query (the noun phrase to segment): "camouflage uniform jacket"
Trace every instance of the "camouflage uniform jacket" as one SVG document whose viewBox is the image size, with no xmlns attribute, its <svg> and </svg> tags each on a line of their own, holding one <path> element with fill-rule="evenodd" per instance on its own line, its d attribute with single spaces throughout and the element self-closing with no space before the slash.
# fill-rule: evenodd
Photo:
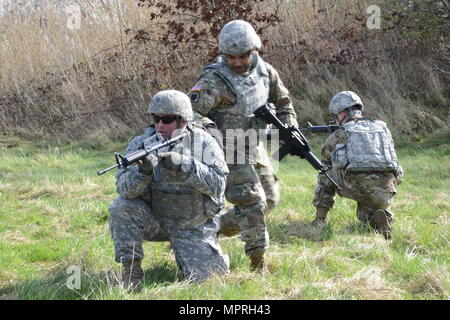
<svg viewBox="0 0 450 320">
<path fill-rule="evenodd" d="M 344 128 L 340 128 L 332 133 L 326 140 L 321 152 L 321 159 L 323 163 L 331 168 L 333 166 L 332 161 L 333 153 L 338 145 L 346 145 L 348 141 L 348 138 Z M 345 168 L 338 170 L 332 170 L 337 172 L 331 173 L 336 176 L 338 184 L 343 184 L 344 179 L 345 175 Z M 403 171 L 400 165 L 398 169 L 395 173 L 397 184 L 401 183 L 403 176 Z M 319 178 L 321 182 L 329 187 L 333 187 L 331 183 L 323 174 L 319 174 Z M 391 132 L 387 131 L 389 139 L 393 140 L 392 139 Z"/>
<path fill-rule="evenodd" d="M 218 75 L 215 70 L 206 66 L 195 85 L 191 90 L 189 94 L 194 112 L 195 119 L 205 124 L 203 117 L 209 116 L 216 111 L 223 111 L 232 108 L 236 103 L 236 96 L 229 84 L 226 83 L 223 78 Z M 275 104 L 277 116 L 284 122 L 290 125 L 298 126 L 296 118 L 296 114 L 291 102 L 288 91 L 281 80 L 277 71 L 268 63 L 258 57 L 257 63 L 263 64 L 268 73 L 269 84 L 268 102 Z M 244 78 L 249 76 L 249 72 L 242 74 Z M 249 68 L 250 70 L 257 67 L 255 65 Z M 223 62 L 224 58 L 220 57 Z"/>
<path fill-rule="evenodd" d="M 118 194 L 126 199 L 131 199 L 139 197 L 150 203 L 152 213 L 163 225 L 178 229 L 191 229 L 200 226 L 209 218 L 216 217 L 225 205 L 224 196 L 228 168 L 224 160 L 223 152 L 216 142 L 207 132 L 190 124 L 185 130 L 189 131 L 188 135 L 179 143 L 169 149 L 159 151 L 161 152 L 174 151 L 183 155 L 181 170 L 175 174 L 157 165 L 151 174 L 144 173 L 137 165 L 119 170 L 116 176 L 117 180 L 116 185 Z M 157 133 L 153 127 L 148 127 L 143 134 L 133 139 L 126 150 L 125 154 L 141 149 L 150 147 L 161 142 L 163 138 Z"/>
</svg>

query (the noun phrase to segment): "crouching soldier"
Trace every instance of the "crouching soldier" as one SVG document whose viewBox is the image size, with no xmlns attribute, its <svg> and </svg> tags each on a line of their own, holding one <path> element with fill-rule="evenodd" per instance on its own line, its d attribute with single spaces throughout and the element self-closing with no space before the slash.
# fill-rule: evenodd
<svg viewBox="0 0 450 320">
<path fill-rule="evenodd" d="M 144 241 L 170 241 L 179 268 L 183 277 L 199 282 L 212 274 L 224 274 L 230 271 L 228 256 L 223 254 L 216 237 L 219 226 L 218 214 L 224 208 L 227 167 L 222 150 L 212 136 L 202 129 L 192 124 L 193 114 L 189 98 L 183 93 L 173 90 L 166 90 L 155 95 L 150 103 L 148 111 L 154 119 L 155 124 L 147 128 L 143 134 L 133 139 L 126 150 L 126 154 L 144 148 L 150 148 L 180 134 L 186 134 L 179 143 L 165 149 L 160 149 L 157 154 L 150 154 L 141 164 L 118 170 L 117 176 L 117 191 L 119 195 L 109 208 L 110 214 L 110 228 L 115 250 L 115 260 L 124 266 L 122 284 L 127 288 L 134 288 L 139 286 L 143 278 L 141 262 L 144 257 L 142 245 Z"/>
<path fill-rule="evenodd" d="M 357 201 L 357 218 L 364 223 L 368 224 L 387 239 L 390 239 L 391 227 L 393 215 L 389 207 L 396 192 L 396 188 L 403 176 L 403 171 L 398 162 L 391 133 L 384 122 L 367 118 L 363 118 L 362 113 L 364 107 L 360 97 L 351 91 L 344 91 L 335 95 L 329 103 L 329 111 L 335 118 L 338 125 L 343 126 L 329 136 L 322 150 L 322 162 L 331 167 L 330 174 L 340 186 L 340 191 L 323 174 L 319 173 L 313 204 L 317 208 L 316 217 L 313 223 L 325 222 L 329 211 L 333 207 L 336 191 L 340 196 Z"/>
</svg>

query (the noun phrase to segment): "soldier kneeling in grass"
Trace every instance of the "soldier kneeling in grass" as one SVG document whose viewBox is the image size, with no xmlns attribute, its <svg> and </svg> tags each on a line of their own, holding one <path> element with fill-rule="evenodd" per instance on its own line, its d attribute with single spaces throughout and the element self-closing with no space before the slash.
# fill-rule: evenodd
<svg viewBox="0 0 450 320">
<path fill-rule="evenodd" d="M 360 97 L 352 91 L 344 91 L 335 95 L 329 103 L 329 111 L 335 118 L 338 125 L 343 126 L 328 137 L 322 150 L 322 162 L 332 168 L 328 172 L 342 188 L 338 189 L 325 177 L 323 173 L 319 173 L 313 204 L 317 209 L 314 224 L 325 222 L 329 211 L 333 206 L 335 194 L 357 201 L 357 218 L 366 225 L 368 224 L 387 239 L 391 238 L 393 215 L 389 207 L 396 192 L 396 188 L 403 178 L 403 171 L 398 162 L 391 133 L 384 122 L 367 118 L 363 118 L 362 113 L 364 107 Z"/>
<path fill-rule="evenodd" d="M 216 236 L 219 226 L 219 214 L 224 207 L 225 201 L 224 194 L 228 170 L 222 150 L 212 136 L 202 129 L 191 124 L 193 113 L 189 97 L 180 91 L 168 90 L 158 93 L 153 97 L 148 110 L 153 117 L 155 124 L 147 128 L 143 134 L 133 139 L 126 150 L 126 154 L 153 147 L 179 135 L 186 135 L 178 144 L 160 149 L 158 154 L 149 154 L 141 164 L 120 169 L 116 175 L 118 196 L 109 208 L 111 214 L 110 227 L 114 244 L 116 261 L 122 263 L 124 267 L 122 283 L 125 288 L 132 289 L 139 287 L 144 275 L 140 264 L 144 256 L 143 241 L 169 241 L 174 252 L 177 264 L 183 276 L 194 281 L 200 281 L 214 274 L 224 274 L 229 272 L 229 257 L 223 254 Z"/>
</svg>

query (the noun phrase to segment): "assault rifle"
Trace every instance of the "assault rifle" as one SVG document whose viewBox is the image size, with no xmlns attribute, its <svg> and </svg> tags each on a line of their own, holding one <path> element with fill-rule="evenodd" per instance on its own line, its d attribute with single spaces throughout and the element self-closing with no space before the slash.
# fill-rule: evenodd
<svg viewBox="0 0 450 320">
<path fill-rule="evenodd" d="M 308 127 L 306 128 L 299 128 L 299 130 L 303 132 L 318 133 L 331 133 L 335 131 L 340 128 L 341 128 L 341 126 L 335 125 L 327 125 L 313 126 L 309 121 L 308 123 Z"/>
<path fill-rule="evenodd" d="M 157 145 L 148 149 L 143 149 L 127 154 L 123 156 L 116 151 L 115 154 L 116 164 L 112 166 L 97 172 L 97 175 L 101 175 L 115 168 L 126 168 L 131 165 L 139 162 L 140 161 L 145 159 L 149 154 L 157 152 L 160 149 L 169 146 L 171 146 L 182 140 L 187 133 L 186 131 L 178 136 Z"/>
<path fill-rule="evenodd" d="M 271 109 L 271 106 L 267 105 L 263 105 L 254 112 L 255 117 L 264 120 L 266 123 L 274 125 L 279 131 L 279 139 L 284 142 L 283 146 L 278 151 L 278 160 L 284 158 L 287 154 L 296 155 L 303 159 L 307 160 L 315 169 L 321 172 L 334 184 L 336 188 L 341 189 L 339 185 L 331 178 L 327 172 L 327 167 L 323 165 L 319 159 L 311 152 L 310 147 L 306 138 L 298 128 L 282 123 Z"/>
<path fill-rule="evenodd" d="M 341 126 L 335 125 L 325 125 L 315 126 L 308 122 L 308 127 L 306 128 L 298 128 L 301 132 L 318 133 L 331 133 L 335 131 L 340 128 L 341 128 Z M 269 131 L 267 134 L 267 139 L 268 141 L 272 140 L 272 133 Z"/>
</svg>

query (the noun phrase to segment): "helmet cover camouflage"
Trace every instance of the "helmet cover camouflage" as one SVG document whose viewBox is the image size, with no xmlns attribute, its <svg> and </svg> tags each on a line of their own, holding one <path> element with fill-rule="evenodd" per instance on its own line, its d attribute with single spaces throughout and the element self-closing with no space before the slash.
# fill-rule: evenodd
<svg viewBox="0 0 450 320">
<path fill-rule="evenodd" d="M 252 25 L 245 21 L 241 20 L 234 20 L 224 25 L 219 35 L 218 40 L 219 51 L 224 54 L 241 54 L 249 51 L 254 48 L 261 48 L 261 40 L 252 26 Z"/>
<path fill-rule="evenodd" d="M 152 99 L 149 105 L 148 112 L 152 114 L 170 114 L 177 115 L 187 121 L 193 120 L 193 115 L 192 106 L 189 97 L 185 94 L 179 91 L 175 90 L 163 90 L 165 91 L 158 92 Z"/>
<path fill-rule="evenodd" d="M 331 100 L 329 104 L 329 109 L 330 113 L 336 115 L 340 112 L 345 110 L 346 109 L 356 105 L 360 105 L 361 107 L 361 111 L 363 111 L 363 105 L 362 101 L 359 96 L 355 93 L 351 91 L 342 91 L 334 96 Z"/>
</svg>

